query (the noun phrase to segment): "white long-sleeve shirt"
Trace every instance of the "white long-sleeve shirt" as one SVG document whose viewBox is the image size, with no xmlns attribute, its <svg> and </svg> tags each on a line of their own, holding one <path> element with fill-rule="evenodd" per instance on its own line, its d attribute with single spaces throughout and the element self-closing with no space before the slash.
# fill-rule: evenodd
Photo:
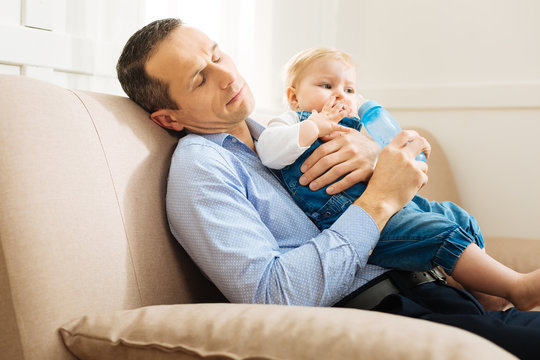
<svg viewBox="0 0 540 360">
<path fill-rule="evenodd" d="M 310 147 L 308 146 L 302 148 L 299 144 L 299 133 L 300 119 L 298 115 L 295 111 L 288 111 L 274 118 L 268 122 L 267 128 L 262 132 L 258 140 L 255 144 L 257 152 L 263 164 L 272 169 L 280 169 L 292 163 Z"/>
</svg>

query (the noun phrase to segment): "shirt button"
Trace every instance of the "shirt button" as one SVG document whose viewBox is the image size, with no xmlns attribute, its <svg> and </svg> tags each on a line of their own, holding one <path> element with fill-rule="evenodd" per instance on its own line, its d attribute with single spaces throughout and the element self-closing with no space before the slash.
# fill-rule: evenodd
<svg viewBox="0 0 540 360">
<path fill-rule="evenodd" d="M 370 249 L 368 253 L 368 256 L 371 256 L 373 252 L 373 249 Z"/>
<path fill-rule="evenodd" d="M 232 141 L 233 143 L 237 143 L 238 140 L 235 138 L 233 138 Z"/>
</svg>

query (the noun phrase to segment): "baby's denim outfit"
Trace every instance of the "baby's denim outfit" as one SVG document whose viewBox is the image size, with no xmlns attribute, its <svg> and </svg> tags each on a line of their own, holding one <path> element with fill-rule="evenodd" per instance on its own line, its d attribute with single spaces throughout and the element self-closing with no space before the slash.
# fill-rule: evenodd
<svg viewBox="0 0 540 360">
<path fill-rule="evenodd" d="M 382 232 L 378 243 L 367 262 L 383 267 L 414 271 L 427 271 L 439 265 L 450 275 L 462 251 L 473 242 L 483 249 L 484 243 L 477 221 L 469 214 L 454 203 L 429 201 L 417 195 L 400 211 L 389 220 Z M 296 202 L 321 231 L 330 227 L 335 220 L 364 192 L 367 183 L 359 183 L 336 195 L 328 195 L 325 187 L 314 192 L 306 186 L 300 185 L 298 181 L 302 174 L 300 168 L 303 163 L 322 142 L 318 139 L 292 164 L 275 172 Z M 362 125 L 359 118 L 348 117 L 342 119 L 338 124 L 360 130 Z M 307 119 L 311 112 L 298 112 L 301 121 Z"/>
</svg>

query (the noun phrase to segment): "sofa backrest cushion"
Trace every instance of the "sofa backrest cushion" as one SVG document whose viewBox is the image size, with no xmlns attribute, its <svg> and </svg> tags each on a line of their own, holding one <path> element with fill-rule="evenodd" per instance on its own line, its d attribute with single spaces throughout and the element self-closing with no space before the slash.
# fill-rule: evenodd
<svg viewBox="0 0 540 360">
<path fill-rule="evenodd" d="M 220 294 L 200 273 L 169 233 L 164 208 L 164 196 L 169 159 L 177 139 L 151 122 L 144 111 L 127 98 L 65 89 L 25 77 L 0 75 L 0 217 L 0 332 L 2 356 L 12 359 L 55 359 L 72 358 L 62 346 L 57 330 L 64 323 L 79 316 L 156 304 L 186 303 L 219 300 Z"/>
</svg>

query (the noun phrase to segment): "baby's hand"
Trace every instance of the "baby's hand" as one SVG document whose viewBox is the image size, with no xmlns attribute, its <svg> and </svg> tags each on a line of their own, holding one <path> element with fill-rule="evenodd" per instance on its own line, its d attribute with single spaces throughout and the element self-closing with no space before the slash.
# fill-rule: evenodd
<svg viewBox="0 0 540 360">
<path fill-rule="evenodd" d="M 350 107 L 340 101 L 336 101 L 336 97 L 331 97 L 327 103 L 324 106 L 320 113 L 314 110 L 308 119 L 316 124 L 319 132 L 319 137 L 322 137 L 336 131 L 341 131 L 348 132 L 350 129 L 346 127 L 336 124 L 342 119 L 351 113 Z"/>
<path fill-rule="evenodd" d="M 316 124 L 318 131 L 318 137 L 323 137 L 331 133 L 338 131 L 342 131 L 346 132 L 350 129 L 336 123 L 340 120 L 335 121 L 327 114 L 323 112 L 319 113 L 314 109 L 312 113 L 307 120 L 311 121 Z"/>
<path fill-rule="evenodd" d="M 349 116 L 352 112 L 351 106 L 347 104 L 342 101 L 336 101 L 336 97 L 332 96 L 325 104 L 322 108 L 321 113 L 325 114 L 330 120 L 336 123 L 345 117 Z"/>
</svg>

